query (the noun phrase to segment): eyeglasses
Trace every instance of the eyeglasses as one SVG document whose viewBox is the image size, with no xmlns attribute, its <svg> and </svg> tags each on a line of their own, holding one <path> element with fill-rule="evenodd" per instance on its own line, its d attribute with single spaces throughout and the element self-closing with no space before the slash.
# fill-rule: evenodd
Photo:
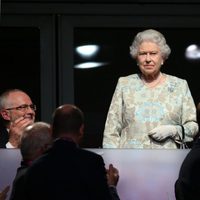
<svg viewBox="0 0 200 200">
<path fill-rule="evenodd" d="M 23 105 L 16 107 L 8 108 L 4 110 L 18 110 L 24 112 L 28 110 L 29 108 L 35 111 L 36 111 L 36 105 L 32 104 L 28 105 L 27 104 L 23 104 Z"/>
</svg>

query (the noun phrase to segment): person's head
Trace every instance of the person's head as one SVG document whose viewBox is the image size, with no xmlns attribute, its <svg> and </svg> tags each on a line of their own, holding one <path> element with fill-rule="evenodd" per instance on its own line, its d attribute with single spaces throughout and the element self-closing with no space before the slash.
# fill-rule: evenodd
<svg viewBox="0 0 200 200">
<path fill-rule="evenodd" d="M 11 89 L 4 92 L 0 95 L 0 110 L 1 116 L 4 121 L 9 123 L 14 121 L 20 117 L 22 117 L 26 118 L 30 120 L 30 124 L 34 122 L 35 120 L 35 115 L 36 107 L 33 103 L 30 97 L 23 91 L 19 89 Z"/>
<path fill-rule="evenodd" d="M 52 134 L 54 139 L 62 137 L 69 137 L 75 141 L 75 142 L 79 143 L 83 135 L 84 123 L 84 117 L 83 113 L 79 108 L 74 105 L 69 104 L 65 104 L 58 107 L 53 114 L 52 129 Z"/>
<path fill-rule="evenodd" d="M 149 74 L 160 71 L 161 66 L 168 57 L 169 56 L 171 52 L 170 48 L 166 42 L 166 40 L 164 36 L 159 32 L 155 30 L 151 29 L 148 29 L 141 32 L 140 32 L 136 35 L 132 44 L 130 47 L 130 53 L 133 58 L 136 59 L 138 65 L 142 73 L 149 73 Z"/>
<path fill-rule="evenodd" d="M 20 149 L 23 160 L 32 161 L 41 155 L 48 148 L 51 143 L 52 139 L 52 135 L 51 128 L 49 124 L 45 122 L 36 122 L 31 125 L 27 126 L 24 130 L 21 137 L 20 145 Z"/>
</svg>

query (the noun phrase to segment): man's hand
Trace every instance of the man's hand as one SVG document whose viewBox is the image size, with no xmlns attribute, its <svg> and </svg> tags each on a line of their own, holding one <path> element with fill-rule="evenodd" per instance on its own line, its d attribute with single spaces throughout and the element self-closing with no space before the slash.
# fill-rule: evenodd
<svg viewBox="0 0 200 200">
<path fill-rule="evenodd" d="M 108 169 L 107 170 L 107 177 L 108 185 L 111 186 L 117 186 L 117 185 L 119 178 L 119 172 L 117 168 L 116 168 L 112 166 L 114 165 L 110 164 Z"/>
<path fill-rule="evenodd" d="M 10 188 L 10 186 L 6 186 L 1 192 L 0 190 L 0 200 L 6 200 L 7 195 Z"/>
<path fill-rule="evenodd" d="M 11 122 L 9 130 L 9 141 L 12 146 L 18 148 L 18 146 L 20 142 L 20 138 L 22 133 L 24 129 L 24 128 L 33 123 L 33 121 L 28 118 L 21 117 L 19 118 L 13 122 Z"/>
</svg>

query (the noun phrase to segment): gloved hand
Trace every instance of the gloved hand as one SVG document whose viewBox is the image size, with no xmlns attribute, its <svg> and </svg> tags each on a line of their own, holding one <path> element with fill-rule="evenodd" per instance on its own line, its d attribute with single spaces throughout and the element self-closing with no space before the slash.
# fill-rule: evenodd
<svg viewBox="0 0 200 200">
<path fill-rule="evenodd" d="M 176 136 L 177 132 L 176 126 L 172 125 L 163 125 L 159 126 L 150 131 L 148 134 L 150 137 L 157 141 L 162 141 L 169 137 L 173 138 L 174 137 Z"/>
</svg>

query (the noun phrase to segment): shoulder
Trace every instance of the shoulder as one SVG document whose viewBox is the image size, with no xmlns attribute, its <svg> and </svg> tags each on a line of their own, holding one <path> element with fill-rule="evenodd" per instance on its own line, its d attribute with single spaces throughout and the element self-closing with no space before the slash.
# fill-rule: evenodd
<svg viewBox="0 0 200 200">
<path fill-rule="evenodd" d="M 179 83 L 184 84 L 186 84 L 188 82 L 184 79 L 180 78 L 176 76 L 168 75 L 170 74 L 165 74 L 163 72 L 163 75 L 165 75 L 170 82 L 178 83 L 181 84 Z"/>
<path fill-rule="evenodd" d="M 138 80 L 139 76 L 139 74 L 131 74 L 131 75 L 119 77 L 120 82 L 121 81 L 132 80 Z"/>
<path fill-rule="evenodd" d="M 28 168 L 27 166 L 25 167 L 26 166 L 21 166 L 17 169 L 16 178 L 18 178 L 24 176 Z"/>
<path fill-rule="evenodd" d="M 170 92 L 175 91 L 179 92 L 188 91 L 189 87 L 187 81 L 184 79 L 174 76 L 166 74 L 164 74 L 167 78 L 167 85 Z"/>
<path fill-rule="evenodd" d="M 119 84 L 126 85 L 132 83 L 130 84 L 134 83 L 137 83 L 140 78 L 139 79 L 139 74 L 131 74 L 131 75 L 120 77 L 119 76 L 118 83 Z"/>
<path fill-rule="evenodd" d="M 77 156 L 78 158 L 79 156 L 80 161 L 83 160 L 81 161 L 87 162 L 91 164 L 91 166 L 100 166 L 98 167 L 104 166 L 104 161 L 102 156 L 94 152 L 87 149 L 84 149 L 80 148 L 80 150 Z"/>
<path fill-rule="evenodd" d="M 142 82 L 141 81 L 140 74 L 134 73 L 136 74 L 127 75 L 129 76 L 124 76 L 119 78 L 118 81 L 116 89 L 116 91 L 125 92 L 126 94 L 130 92 L 131 91 L 137 91 L 141 90 L 142 84 L 141 84 Z"/>
<path fill-rule="evenodd" d="M 87 149 L 82 149 L 81 147 L 80 151 L 81 149 L 81 154 L 88 157 L 88 158 L 95 159 L 103 160 L 102 156 L 94 152 Z"/>
<path fill-rule="evenodd" d="M 0 127 L 0 148 L 6 148 L 6 145 L 9 139 L 9 135 L 8 132 L 5 127 L 1 126 Z"/>
</svg>

